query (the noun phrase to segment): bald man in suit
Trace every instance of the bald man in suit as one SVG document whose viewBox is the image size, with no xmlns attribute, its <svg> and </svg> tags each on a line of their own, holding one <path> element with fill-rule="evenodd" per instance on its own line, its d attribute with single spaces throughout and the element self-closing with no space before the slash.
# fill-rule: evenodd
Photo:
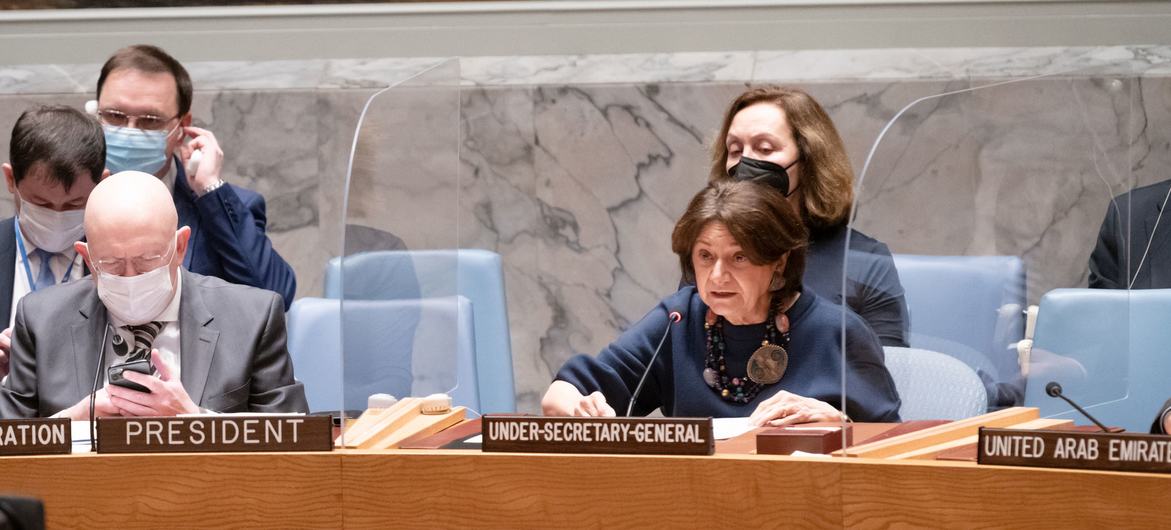
<svg viewBox="0 0 1171 530">
<path fill-rule="evenodd" d="M 181 267 L 190 235 L 188 227 L 178 227 L 175 207 L 166 185 L 150 174 L 128 171 L 107 178 L 93 190 L 84 214 L 88 242 L 75 245 L 93 272 L 92 281 L 79 281 L 44 289 L 22 299 L 16 312 L 9 380 L 0 389 L 0 416 L 12 418 L 53 416 L 88 419 L 94 378 L 106 379 L 108 367 L 134 360 L 148 360 L 157 373 L 150 375 L 126 371 L 124 378 L 148 391 L 141 391 L 107 383 L 92 396 L 96 416 L 164 416 L 201 412 L 306 412 L 308 407 L 301 384 L 295 381 L 286 343 L 283 302 L 278 294 L 184 271 Z M 102 369 L 98 371 L 99 353 L 104 350 Z"/>
</svg>

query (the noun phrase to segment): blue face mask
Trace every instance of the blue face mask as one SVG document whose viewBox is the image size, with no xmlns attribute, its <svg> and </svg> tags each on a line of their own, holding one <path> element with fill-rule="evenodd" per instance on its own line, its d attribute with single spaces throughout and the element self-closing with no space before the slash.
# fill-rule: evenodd
<svg viewBox="0 0 1171 530">
<path fill-rule="evenodd" d="M 112 174 L 130 170 L 153 174 L 159 171 L 167 161 L 166 150 L 168 132 L 160 131 L 152 131 L 123 127 L 103 125 L 107 151 L 106 166 Z"/>
</svg>

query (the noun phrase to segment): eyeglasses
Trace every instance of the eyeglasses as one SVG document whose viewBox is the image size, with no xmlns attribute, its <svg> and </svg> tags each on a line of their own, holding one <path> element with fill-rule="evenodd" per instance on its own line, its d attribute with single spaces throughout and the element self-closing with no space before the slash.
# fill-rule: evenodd
<svg viewBox="0 0 1171 530">
<path fill-rule="evenodd" d="M 129 127 L 144 130 L 154 131 L 163 130 L 169 122 L 179 117 L 178 115 L 168 118 L 158 116 L 149 114 L 135 115 L 128 114 L 118 110 L 112 109 L 102 109 L 97 111 L 100 122 L 107 125 L 118 127 Z"/>
<path fill-rule="evenodd" d="M 153 271 L 165 265 L 171 261 L 175 249 L 173 242 L 169 251 L 165 254 L 147 255 L 130 258 L 105 258 L 94 260 L 92 263 L 96 272 L 123 277 L 128 269 L 127 263 L 133 266 L 135 274 L 142 274 Z"/>
</svg>

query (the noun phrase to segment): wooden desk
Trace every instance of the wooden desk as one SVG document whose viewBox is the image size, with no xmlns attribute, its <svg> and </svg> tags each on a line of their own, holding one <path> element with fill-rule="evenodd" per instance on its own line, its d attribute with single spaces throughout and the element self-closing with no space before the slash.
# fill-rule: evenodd
<svg viewBox="0 0 1171 530">
<path fill-rule="evenodd" d="M 332 453 L 125 455 L 89 455 L 0 458 L 0 490 L 44 498 L 50 528 L 101 527 L 137 528 L 190 527 L 274 528 L 498 527 L 775 526 L 781 523 L 815 527 L 911 525 L 918 526 L 999 526 L 1126 527 L 1167 525 L 1171 475 L 976 466 L 964 463 L 802 458 L 747 455 L 688 457 L 487 454 L 468 451 L 340 451 Z"/>
</svg>

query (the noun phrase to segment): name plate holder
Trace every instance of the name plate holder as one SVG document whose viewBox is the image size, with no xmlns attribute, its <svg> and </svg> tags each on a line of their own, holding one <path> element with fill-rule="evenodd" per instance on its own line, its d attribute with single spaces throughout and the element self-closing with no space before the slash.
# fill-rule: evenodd
<svg viewBox="0 0 1171 530">
<path fill-rule="evenodd" d="M 176 417 L 98 418 L 97 453 L 235 452 L 331 451 L 333 447 L 332 420 L 330 416 L 274 415 L 202 415 Z"/>
<path fill-rule="evenodd" d="M 545 417 L 489 414 L 482 417 L 482 452 L 495 452 L 687 455 L 712 455 L 714 451 L 712 418 L 627 418 Z"/>
<path fill-rule="evenodd" d="M 72 449 L 71 436 L 71 424 L 69 418 L 61 419 L 34 419 L 0 420 L 0 456 L 66 454 L 70 454 Z"/>
<path fill-rule="evenodd" d="M 1107 433 L 1103 432 L 980 428 L 977 459 L 978 464 L 995 465 L 1085 469 L 1115 471 L 1171 473 L 1171 436 L 1131 433 Z"/>
</svg>

